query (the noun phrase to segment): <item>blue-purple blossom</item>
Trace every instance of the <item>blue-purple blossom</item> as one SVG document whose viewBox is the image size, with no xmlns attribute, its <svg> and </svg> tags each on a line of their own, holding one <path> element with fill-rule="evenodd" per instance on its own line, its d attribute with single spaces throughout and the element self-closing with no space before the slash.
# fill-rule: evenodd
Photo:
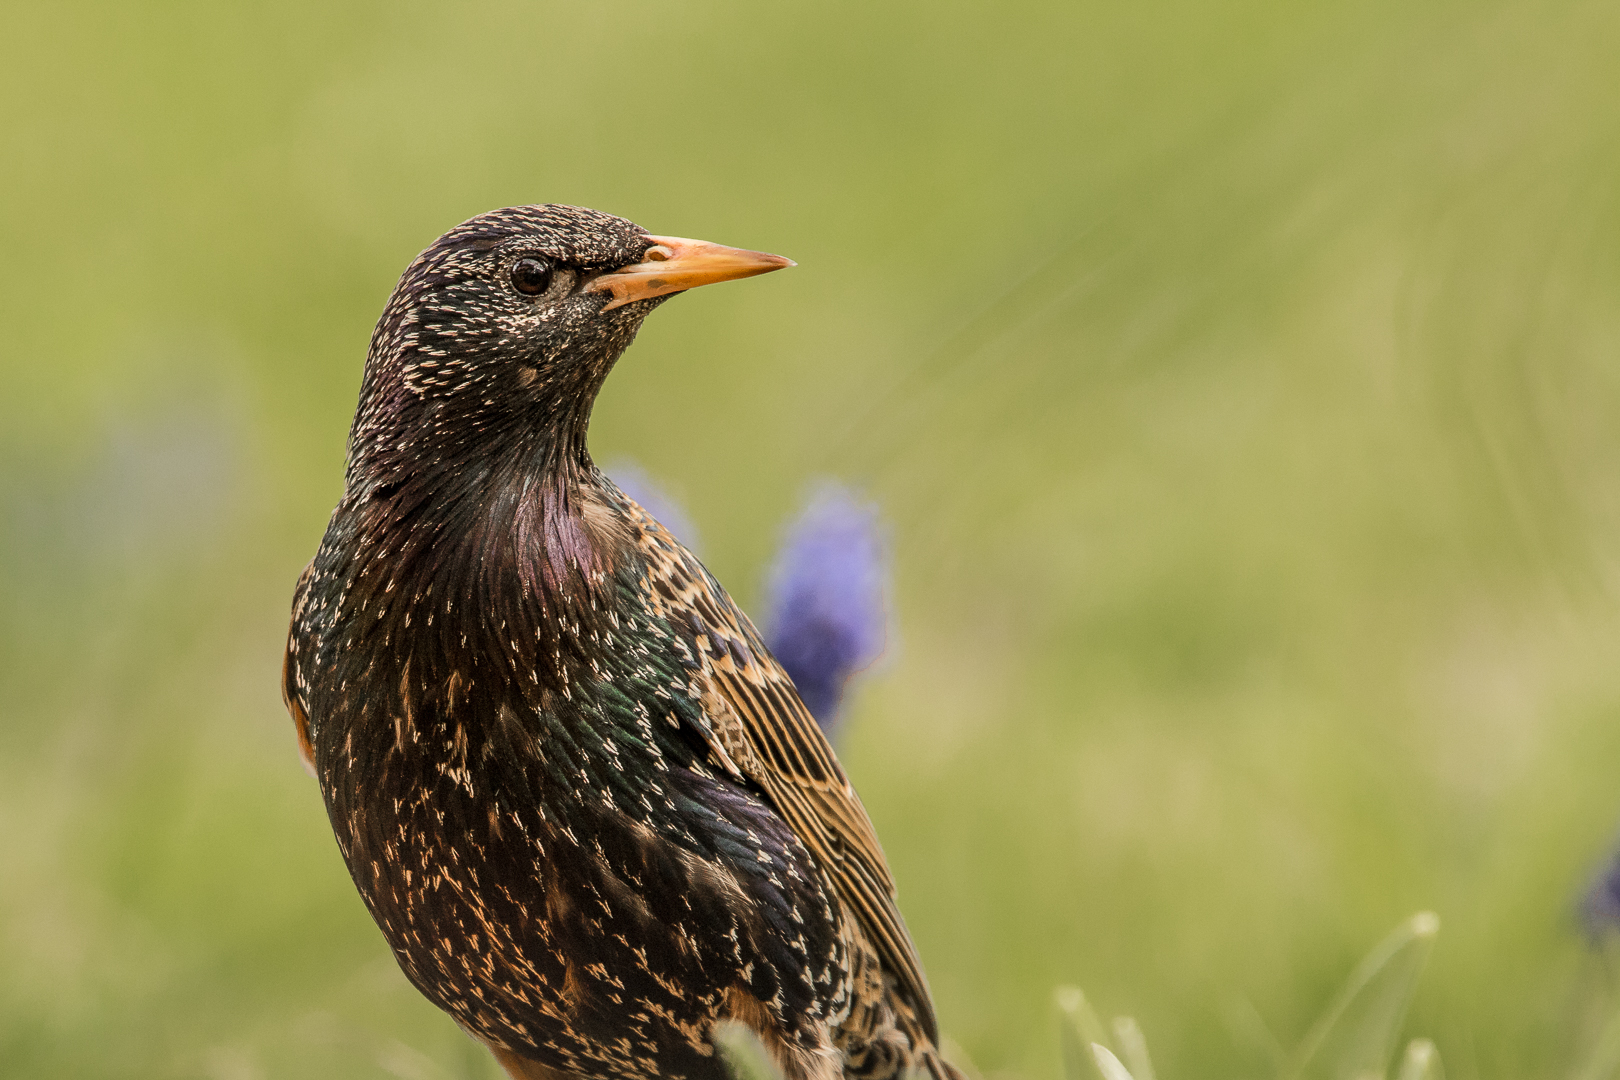
<svg viewBox="0 0 1620 1080">
<path fill-rule="evenodd" d="M 1593 880 L 1581 901 L 1581 914 L 1589 932 L 1595 936 L 1600 936 L 1620 929 L 1620 852 L 1615 852 L 1608 860 Z"/>
<path fill-rule="evenodd" d="M 768 585 L 764 634 L 768 646 L 793 680 L 807 706 L 825 731 L 832 732 L 850 675 L 870 665 L 883 651 L 886 643 L 888 559 L 877 508 L 841 485 L 829 482 L 820 487 L 791 527 L 774 563 Z"/>
<path fill-rule="evenodd" d="M 612 479 L 623 492 L 646 510 L 687 548 L 696 552 L 699 546 L 699 534 L 694 524 L 681 505 L 670 496 L 640 465 L 628 460 L 622 460 L 614 463 L 608 471 Z"/>
</svg>

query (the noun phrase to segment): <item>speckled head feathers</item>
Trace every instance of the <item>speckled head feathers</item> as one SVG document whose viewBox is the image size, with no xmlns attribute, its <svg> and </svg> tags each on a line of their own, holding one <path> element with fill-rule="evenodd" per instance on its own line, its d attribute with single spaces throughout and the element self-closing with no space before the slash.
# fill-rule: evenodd
<svg viewBox="0 0 1620 1080">
<path fill-rule="evenodd" d="M 644 229 L 630 221 L 597 210 L 558 204 L 507 207 L 475 216 L 445 233 L 418 258 L 412 269 L 424 264 L 431 264 L 465 248 L 483 251 L 510 242 L 562 262 L 586 268 L 605 269 L 636 262 L 651 244 Z"/>
<path fill-rule="evenodd" d="M 636 262 L 654 243 L 638 225 L 613 215 L 573 206 L 539 205 L 506 208 L 479 215 L 448 231 L 413 261 L 394 290 L 373 336 L 351 439 L 350 483 L 385 480 L 403 468 L 491 454 L 516 444 L 564 459 L 584 460 L 584 427 L 600 384 L 658 298 L 603 311 L 610 297 L 587 287 L 601 273 Z"/>
</svg>

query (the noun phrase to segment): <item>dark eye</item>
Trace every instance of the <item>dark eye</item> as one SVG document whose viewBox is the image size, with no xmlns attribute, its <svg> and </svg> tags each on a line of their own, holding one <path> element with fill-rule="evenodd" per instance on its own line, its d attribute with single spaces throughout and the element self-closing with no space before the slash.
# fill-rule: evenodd
<svg viewBox="0 0 1620 1080">
<path fill-rule="evenodd" d="M 521 293 L 532 295 L 544 292 L 549 285 L 552 275 L 552 267 L 546 262 L 538 258 L 526 257 L 516 261 L 511 272 L 511 280 L 514 287 Z"/>
</svg>

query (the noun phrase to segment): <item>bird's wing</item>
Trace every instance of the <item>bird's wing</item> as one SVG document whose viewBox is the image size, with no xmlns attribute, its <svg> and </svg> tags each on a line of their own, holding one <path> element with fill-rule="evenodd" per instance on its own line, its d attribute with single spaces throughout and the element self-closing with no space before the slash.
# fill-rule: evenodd
<svg viewBox="0 0 1620 1080">
<path fill-rule="evenodd" d="M 895 887 L 870 818 L 826 739 L 789 678 L 764 645 L 755 627 L 701 564 L 638 506 L 631 513 L 640 518 L 637 541 L 647 568 L 646 592 L 657 615 L 666 620 L 688 649 L 693 693 L 700 701 L 712 727 L 703 733 L 720 762 L 760 786 L 815 859 L 829 872 L 842 901 L 853 913 L 903 994 L 911 1000 L 929 1037 L 937 1040 L 936 1022 L 920 961 L 895 902 Z"/>
</svg>

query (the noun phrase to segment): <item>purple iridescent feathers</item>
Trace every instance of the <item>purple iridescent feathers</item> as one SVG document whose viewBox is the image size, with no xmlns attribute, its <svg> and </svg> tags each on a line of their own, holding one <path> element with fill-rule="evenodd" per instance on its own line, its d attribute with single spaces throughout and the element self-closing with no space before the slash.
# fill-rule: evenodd
<svg viewBox="0 0 1620 1080">
<path fill-rule="evenodd" d="M 828 481 L 818 489 L 799 518 L 793 523 L 775 560 L 768 585 L 764 624 L 765 642 L 792 679 L 809 710 L 829 735 L 836 723 L 847 682 L 853 674 L 870 665 L 883 653 L 887 635 L 887 552 L 877 509 L 840 485 Z"/>
</svg>

